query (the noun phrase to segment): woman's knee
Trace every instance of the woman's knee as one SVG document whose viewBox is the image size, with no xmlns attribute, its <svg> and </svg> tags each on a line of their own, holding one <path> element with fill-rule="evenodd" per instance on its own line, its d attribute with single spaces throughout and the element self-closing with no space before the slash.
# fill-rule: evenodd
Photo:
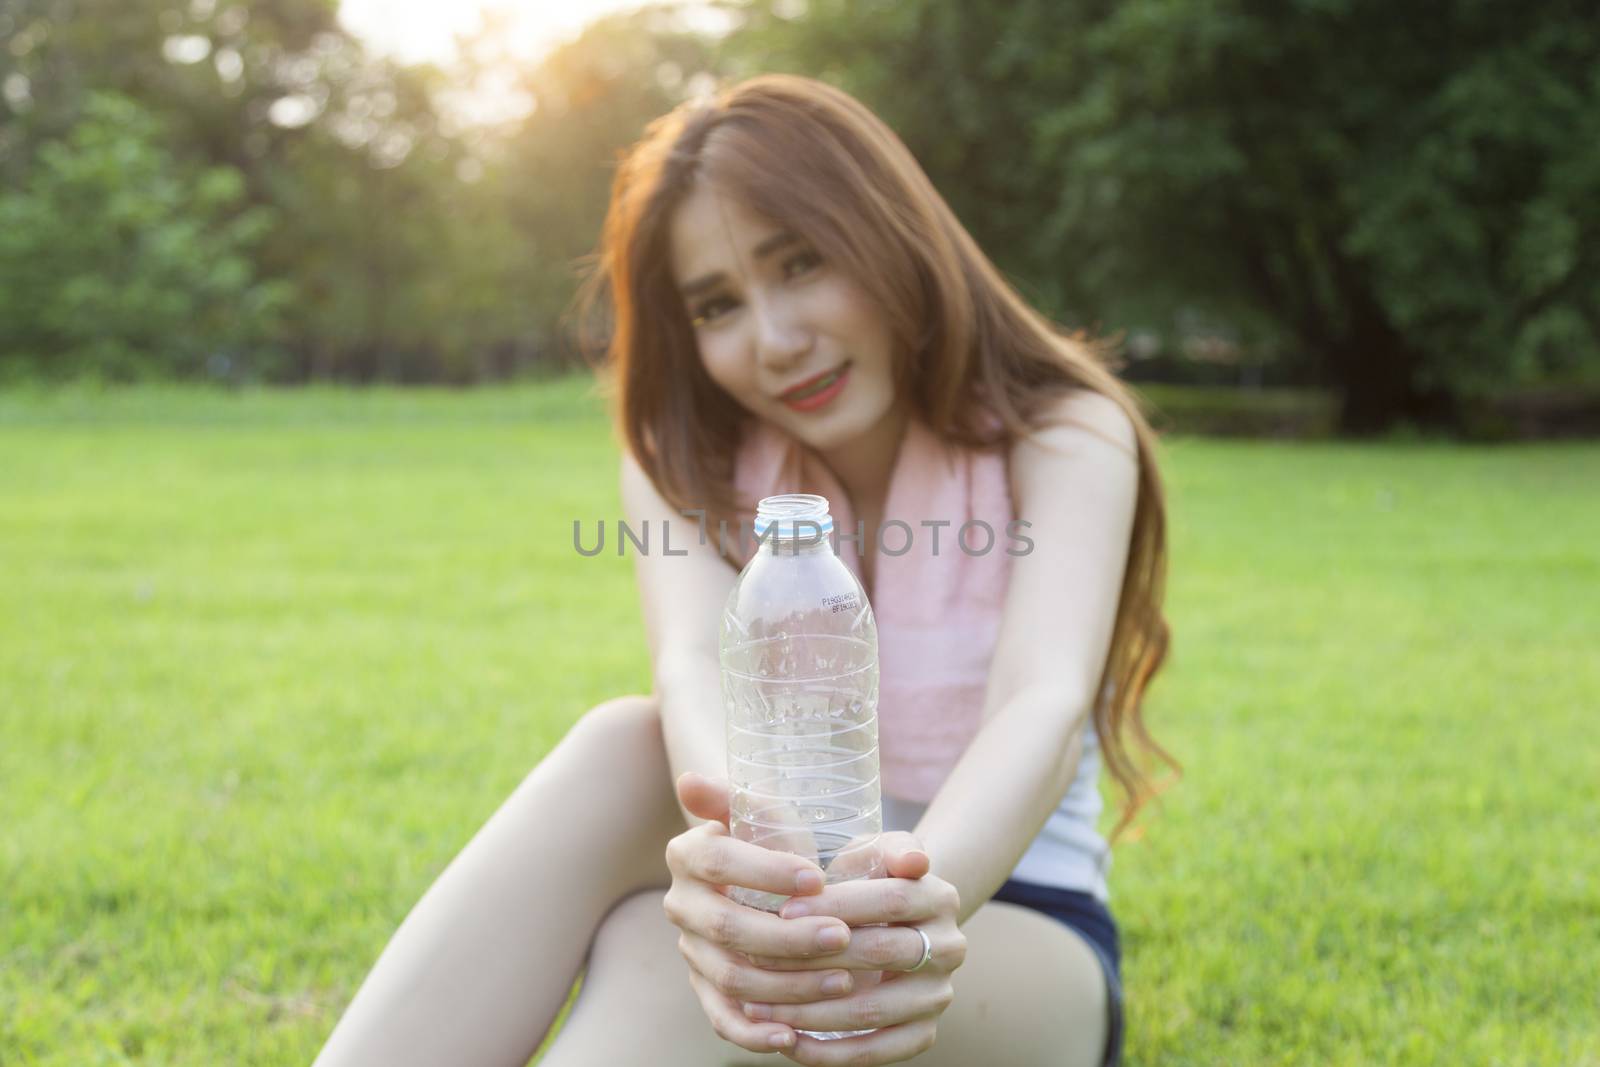
<svg viewBox="0 0 1600 1067">
<path fill-rule="evenodd" d="M 593 840 L 610 842 L 616 889 L 632 889 L 663 884 L 667 878 L 664 855 L 669 838 L 685 829 L 674 789 L 655 696 L 624 696 L 602 703 L 584 714 L 529 778 L 545 775 L 584 809 L 572 813 L 593 829 Z"/>
<path fill-rule="evenodd" d="M 629 895 L 618 902 L 601 923 L 592 946 L 585 983 L 572 1017 L 576 1024 L 572 1040 L 593 1054 L 586 1062 L 626 1062 L 629 1048 L 637 1053 L 636 1033 L 649 1033 L 660 1048 L 654 1061 L 665 1065 L 692 1064 L 696 1067 L 755 1067 L 773 1062 L 773 1056 L 752 1054 L 719 1038 L 689 984 L 687 965 L 677 947 L 680 930 L 667 919 L 662 905 L 663 889 L 653 888 Z M 625 1015 L 634 1024 L 625 1032 L 618 1030 L 614 1021 Z M 613 1040 L 626 1043 L 623 1047 L 605 1046 Z"/>
<path fill-rule="evenodd" d="M 647 756 L 664 755 L 665 749 L 661 724 L 659 699 L 653 695 L 635 695 L 614 698 L 590 709 L 569 730 L 568 739 L 582 746 L 595 747 L 615 757 L 625 756 L 636 752 Z"/>
<path fill-rule="evenodd" d="M 669 770 L 657 699 L 653 696 L 630 695 L 616 698 L 595 706 L 581 716 L 546 757 L 546 761 L 560 766 L 566 775 L 577 775 L 590 781 L 603 774 L 606 780 L 615 781 L 618 776 L 627 775 L 637 784 L 658 790 L 667 779 Z"/>
<path fill-rule="evenodd" d="M 1009 1064 L 1091 1065 L 1100 1063 L 1108 1024 L 1105 978 L 1096 956 L 1082 936 L 1046 916 L 1007 902 L 986 903 L 962 928 L 969 938 L 966 961 L 954 976 L 956 999 L 941 1017 L 936 1045 L 916 1061 L 934 1067 L 985 1061 L 993 1067 Z"/>
</svg>

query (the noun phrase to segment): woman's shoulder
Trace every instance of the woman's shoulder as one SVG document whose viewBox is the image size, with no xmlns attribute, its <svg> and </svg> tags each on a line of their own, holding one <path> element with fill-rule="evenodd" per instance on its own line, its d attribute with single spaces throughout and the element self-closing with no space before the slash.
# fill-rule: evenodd
<svg viewBox="0 0 1600 1067">
<path fill-rule="evenodd" d="M 1106 485 L 1138 482 L 1139 444 L 1134 421 L 1116 399 L 1088 389 L 1078 389 L 1050 399 L 1030 421 L 1029 434 L 1013 435 L 1006 449 L 1007 482 L 1018 513 L 1036 508 L 1040 500 L 1063 492 L 1066 485 L 1077 483 L 1087 477 Z"/>
<path fill-rule="evenodd" d="M 1064 394 L 1053 402 L 1051 410 L 1052 426 L 1070 427 L 1080 432 L 1091 432 L 1130 452 L 1137 452 L 1138 438 L 1134 420 L 1121 402 L 1110 396 L 1090 389 L 1077 389 Z"/>
<path fill-rule="evenodd" d="M 1138 436 L 1134 419 L 1117 399 L 1089 388 L 1078 388 L 1055 395 L 1042 404 L 1030 420 L 1029 434 L 1015 435 L 1009 446 L 1012 460 L 1036 451 L 1041 444 L 1054 449 L 1082 443 L 1087 435 L 1114 446 L 1130 456 L 1137 456 Z"/>
</svg>

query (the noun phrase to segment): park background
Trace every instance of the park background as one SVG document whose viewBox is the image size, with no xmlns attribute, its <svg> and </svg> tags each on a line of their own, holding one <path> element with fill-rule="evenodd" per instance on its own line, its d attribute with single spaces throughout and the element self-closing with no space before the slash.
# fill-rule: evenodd
<svg viewBox="0 0 1600 1067">
<path fill-rule="evenodd" d="M 1130 1063 L 1600 1064 L 1600 797 L 1600 543 L 1600 25 L 1578 4 L 1445 2 L 1422 11 L 1358 0 L 949 3 L 780 0 L 622 10 L 561 30 L 537 2 L 508 8 L 415 55 L 384 34 L 425 6 L 304 0 L 0 0 L 0 1064 L 308 1063 L 392 930 L 454 853 L 586 707 L 651 685 L 627 558 L 577 556 L 571 522 L 617 516 L 616 451 L 578 333 L 571 297 L 594 248 L 616 152 L 673 104 L 757 71 L 806 72 L 856 92 L 900 133 L 964 223 L 1018 288 L 1060 322 L 1116 338 L 1118 368 L 1152 407 L 1171 495 L 1173 656 L 1151 692 L 1152 727 L 1186 771 L 1115 855 L 1112 901 L 1124 929 Z"/>
</svg>

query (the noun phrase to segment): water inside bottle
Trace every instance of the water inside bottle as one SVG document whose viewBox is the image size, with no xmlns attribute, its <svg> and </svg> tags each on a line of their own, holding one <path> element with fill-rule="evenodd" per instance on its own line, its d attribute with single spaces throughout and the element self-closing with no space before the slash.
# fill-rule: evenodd
<svg viewBox="0 0 1600 1067">
<path fill-rule="evenodd" d="M 728 708 L 728 752 L 731 785 L 730 830 L 735 838 L 800 855 L 819 863 L 830 882 L 877 876 L 875 844 L 882 822 L 878 775 L 875 650 L 866 641 L 846 636 L 808 634 L 798 641 L 790 635 L 753 642 L 729 657 L 757 667 L 753 672 L 725 665 L 724 684 Z M 763 673 L 763 662 L 773 657 L 790 661 L 797 646 L 804 646 L 815 672 Z M 787 897 L 741 889 L 734 898 L 766 910 L 776 910 Z"/>
<path fill-rule="evenodd" d="M 801 537 L 800 519 L 824 535 L 831 526 L 825 497 L 791 494 L 765 498 L 758 507 L 757 534 L 767 525 L 778 539 L 762 547 L 743 570 L 723 613 L 720 642 L 724 706 L 726 710 L 731 833 L 736 839 L 799 855 L 819 864 L 829 884 L 883 875 L 877 840 L 882 829 L 876 719 L 878 680 L 876 625 L 862 587 L 825 539 Z M 776 913 L 790 896 L 731 886 L 728 891 L 734 901 Z M 874 984 L 881 972 L 857 971 L 857 987 Z M 803 1032 L 817 1038 L 843 1037 L 868 1031 Z"/>
</svg>

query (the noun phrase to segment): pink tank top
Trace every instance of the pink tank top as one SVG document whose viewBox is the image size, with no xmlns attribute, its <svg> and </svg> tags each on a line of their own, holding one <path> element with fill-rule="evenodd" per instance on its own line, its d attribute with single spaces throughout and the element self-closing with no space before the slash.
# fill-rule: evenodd
<svg viewBox="0 0 1600 1067">
<path fill-rule="evenodd" d="M 860 545 L 878 535 L 873 589 L 868 590 L 879 633 L 879 739 L 882 788 L 887 796 L 928 804 L 980 727 L 988 676 L 1002 614 L 1012 558 L 1007 550 L 1021 550 L 1006 528 L 1015 517 L 1005 454 L 946 446 L 925 423 L 911 419 L 891 473 L 880 534 L 865 529 L 863 542 L 852 540 L 859 526 L 846 494 L 820 457 L 789 435 L 763 420 L 748 420 L 735 466 L 735 486 L 745 505 L 738 518 L 747 535 L 740 564 L 747 562 L 755 548 L 748 535 L 756 504 L 764 496 L 796 492 L 817 493 L 828 498 L 841 559 L 861 578 Z"/>
</svg>

